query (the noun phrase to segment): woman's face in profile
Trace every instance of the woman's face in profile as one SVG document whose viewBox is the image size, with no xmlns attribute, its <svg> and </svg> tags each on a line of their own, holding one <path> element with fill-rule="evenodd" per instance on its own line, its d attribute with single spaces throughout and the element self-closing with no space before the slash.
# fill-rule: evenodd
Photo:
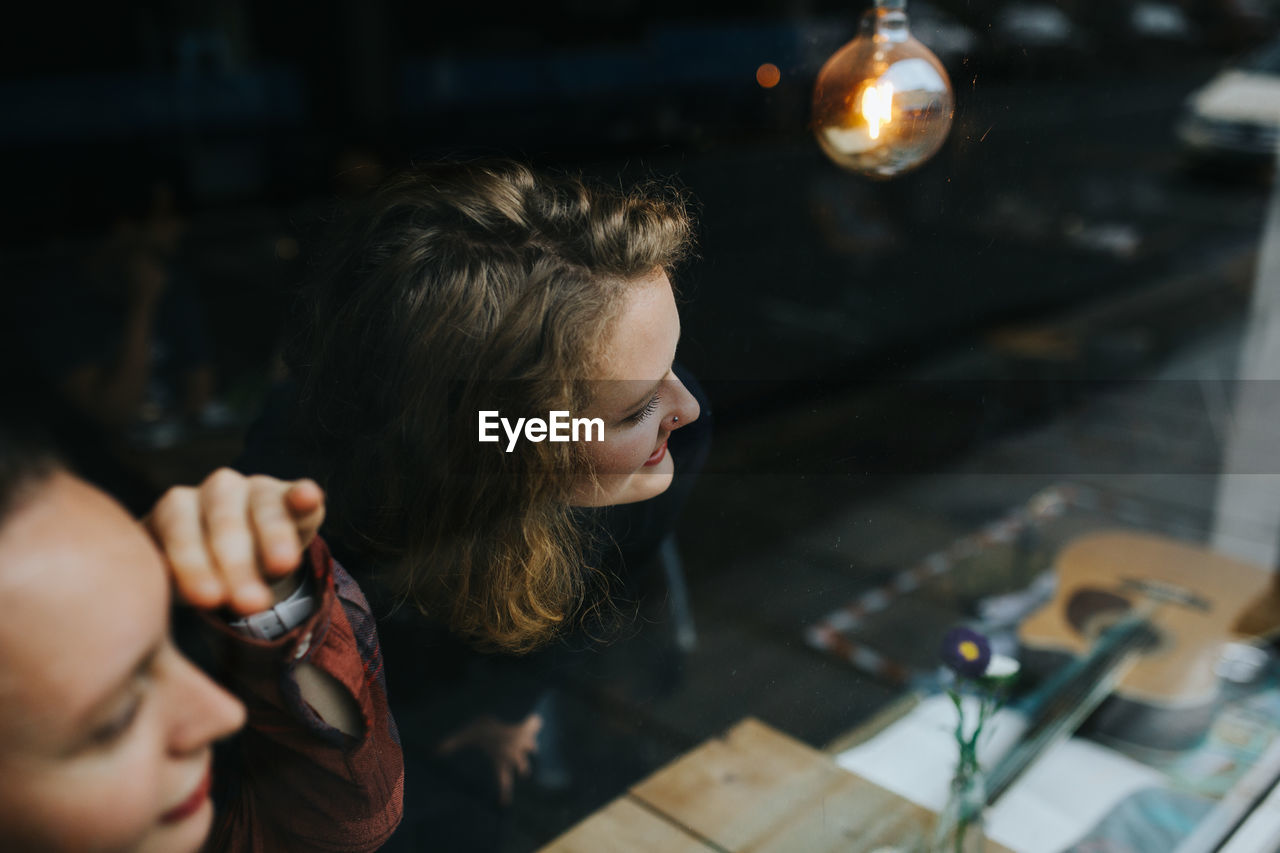
<svg viewBox="0 0 1280 853">
<path fill-rule="evenodd" d="M 630 288 L 593 373 L 593 401 L 584 416 L 604 420 L 604 441 L 585 442 L 583 446 L 598 477 L 581 480 L 575 488 L 573 502 L 576 506 L 603 506 L 636 502 L 657 496 L 668 488 L 675 472 L 666 441 L 671 432 L 692 422 L 699 416 L 699 404 L 671 371 L 680 335 L 680 321 L 670 281 L 663 271 L 657 270 Z"/>
<path fill-rule="evenodd" d="M 0 600 L 5 601 L 5 618 L 0 621 L 0 849 L 7 851 L 71 851 L 98 850 L 176 853 L 199 850 L 210 829 L 213 808 L 208 796 L 212 742 L 237 730 L 244 721 L 244 708 L 182 656 L 172 643 L 169 630 L 169 579 L 159 554 L 139 525 L 104 494 L 68 474 L 60 473 L 39 484 L 0 528 Z"/>
</svg>

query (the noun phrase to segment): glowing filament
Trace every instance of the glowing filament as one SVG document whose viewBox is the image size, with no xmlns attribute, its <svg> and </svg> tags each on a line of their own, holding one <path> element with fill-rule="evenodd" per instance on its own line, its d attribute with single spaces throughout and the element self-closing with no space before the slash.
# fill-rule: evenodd
<svg viewBox="0 0 1280 853">
<path fill-rule="evenodd" d="M 868 85 L 862 96 L 861 111 L 868 124 L 870 138 L 874 140 L 879 138 L 881 126 L 890 124 L 893 90 L 892 84 L 887 81 L 883 81 L 878 88 L 875 84 Z"/>
</svg>

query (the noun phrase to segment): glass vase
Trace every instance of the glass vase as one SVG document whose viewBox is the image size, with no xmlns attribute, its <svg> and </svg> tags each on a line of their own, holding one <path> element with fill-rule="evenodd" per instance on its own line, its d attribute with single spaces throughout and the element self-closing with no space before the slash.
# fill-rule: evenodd
<svg viewBox="0 0 1280 853">
<path fill-rule="evenodd" d="M 986 781 L 984 773 L 976 765 L 966 766 L 961 765 L 953 776 L 948 800 L 938 817 L 932 841 L 931 853 L 982 853 L 985 849 L 984 816 L 986 801 Z"/>
</svg>

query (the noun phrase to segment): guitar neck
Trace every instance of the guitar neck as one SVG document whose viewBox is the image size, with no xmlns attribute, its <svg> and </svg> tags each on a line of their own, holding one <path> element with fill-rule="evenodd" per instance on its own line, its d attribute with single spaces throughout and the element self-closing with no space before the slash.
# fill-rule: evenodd
<svg viewBox="0 0 1280 853">
<path fill-rule="evenodd" d="M 994 803 L 1030 765 L 1050 746 L 1073 733 L 1108 696 L 1138 653 L 1152 641 L 1152 630 L 1148 622 L 1140 617 L 1130 616 L 1103 632 L 1088 655 L 1064 667 L 1037 692 L 1030 703 L 1032 723 L 1019 743 L 1004 756 L 988 776 L 987 803 Z"/>
</svg>

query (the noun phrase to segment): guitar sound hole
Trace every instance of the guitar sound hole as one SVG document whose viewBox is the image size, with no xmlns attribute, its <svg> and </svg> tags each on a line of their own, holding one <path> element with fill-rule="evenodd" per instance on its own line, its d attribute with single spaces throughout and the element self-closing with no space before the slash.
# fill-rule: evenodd
<svg viewBox="0 0 1280 853">
<path fill-rule="evenodd" d="M 1127 599 L 1109 592 L 1092 589 L 1083 589 L 1075 592 L 1068 601 L 1066 609 L 1066 617 L 1069 624 L 1080 634 L 1086 636 L 1094 636 L 1123 617 L 1131 608 L 1131 604 Z"/>
<path fill-rule="evenodd" d="M 1095 640 L 1105 631 L 1118 623 L 1128 614 L 1132 605 L 1127 599 L 1109 592 L 1091 589 L 1082 589 L 1073 594 L 1067 605 L 1066 614 L 1068 621 L 1082 636 Z M 1156 653 L 1166 641 L 1152 626 L 1148 625 L 1133 638 L 1133 647 L 1148 655 Z"/>
</svg>

